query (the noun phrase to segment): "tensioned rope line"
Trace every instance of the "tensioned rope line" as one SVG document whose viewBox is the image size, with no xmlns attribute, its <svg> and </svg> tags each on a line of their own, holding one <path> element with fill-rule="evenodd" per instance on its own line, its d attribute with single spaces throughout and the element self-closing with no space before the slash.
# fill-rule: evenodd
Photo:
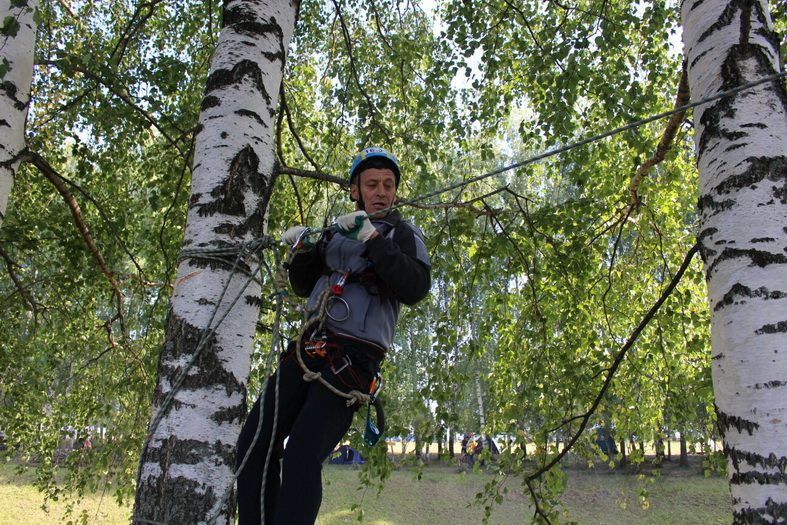
<svg viewBox="0 0 787 525">
<path fill-rule="evenodd" d="M 729 89 L 665 112 L 659 113 L 572 143 L 548 150 L 525 159 L 444 187 L 435 190 L 410 199 L 406 199 L 395 202 L 392 206 L 369 215 L 369 219 L 385 215 L 391 211 L 407 205 L 413 204 L 486 179 L 545 159 L 604 139 L 664 118 L 683 112 L 701 105 L 731 96 L 738 93 L 769 82 L 779 80 L 787 76 L 787 72 L 781 72 Z M 314 234 L 331 229 L 332 227 L 311 230 L 309 234 Z"/>
<path fill-rule="evenodd" d="M 141 458 L 145 457 L 152 437 L 171 406 L 189 371 L 194 364 L 204 348 L 207 342 L 228 315 L 245 291 L 248 286 L 256 277 L 263 265 L 262 258 L 254 271 L 249 274 L 247 279 L 229 305 L 227 309 L 218 319 L 215 325 L 211 326 L 221 306 L 225 295 L 239 267 L 239 263 L 244 256 L 253 254 L 263 249 L 273 246 L 277 241 L 269 237 L 263 237 L 246 242 L 233 249 L 228 247 L 215 249 L 215 252 L 219 252 L 223 255 L 229 255 L 228 250 L 233 250 L 236 255 L 232 268 L 206 325 L 208 328 L 203 333 L 195 349 L 194 354 L 173 383 L 171 388 L 161 405 L 152 422 L 144 443 Z M 192 257 L 196 258 L 214 251 L 208 248 L 192 249 Z M 228 263 L 227 259 L 220 259 L 224 263 Z M 141 517 L 135 517 L 133 519 L 139 521 Z"/>
<path fill-rule="evenodd" d="M 725 98 L 765 83 L 778 80 L 787 76 L 787 72 L 782 72 L 738 86 L 734 88 L 708 96 L 702 99 L 662 113 L 657 114 L 593 136 L 546 151 L 526 159 L 445 187 L 408 200 L 400 201 L 390 208 L 376 212 L 374 216 L 386 214 L 390 211 L 405 205 L 412 204 L 451 191 L 505 172 L 510 171 L 571 150 L 650 123 L 719 99 Z"/>
</svg>

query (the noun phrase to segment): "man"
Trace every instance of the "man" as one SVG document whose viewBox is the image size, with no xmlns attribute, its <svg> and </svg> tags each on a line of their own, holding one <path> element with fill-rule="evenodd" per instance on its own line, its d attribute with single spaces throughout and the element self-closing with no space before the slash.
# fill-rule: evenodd
<svg viewBox="0 0 787 525">
<path fill-rule="evenodd" d="M 350 168 L 350 195 L 358 211 L 336 218 L 336 233 L 324 234 L 319 241 L 296 254 L 289 267 L 290 284 L 297 295 L 308 298 L 307 311 L 314 317 L 319 298 L 328 287 L 340 286 L 342 292 L 328 303 L 324 329 L 306 334 L 302 343 L 304 363 L 341 391 L 357 390 L 367 393 L 392 342 L 401 304 L 415 304 L 427 295 L 430 287 L 430 263 L 421 231 L 403 220 L 398 212 L 392 210 L 401 176 L 399 164 L 394 156 L 382 148 L 366 148 L 355 157 Z M 238 466 L 251 446 L 250 457 L 238 476 L 239 525 L 261 525 L 261 502 L 264 506 L 265 524 L 290 525 L 314 524 L 322 500 L 321 465 L 348 430 L 357 407 L 348 407 L 345 399 L 331 392 L 317 381 L 305 382 L 291 342 L 277 372 L 267 382 L 261 424 L 259 420 L 260 398 L 254 405 L 241 432 L 238 445 Z M 285 231 L 282 240 L 290 245 L 298 241 L 305 228 L 297 226 Z M 271 458 L 265 462 L 272 439 Z M 265 480 L 264 494 L 260 500 L 264 474 Z M 278 408 L 275 402 L 278 379 Z M 252 445 L 259 426 L 259 437 Z"/>
</svg>

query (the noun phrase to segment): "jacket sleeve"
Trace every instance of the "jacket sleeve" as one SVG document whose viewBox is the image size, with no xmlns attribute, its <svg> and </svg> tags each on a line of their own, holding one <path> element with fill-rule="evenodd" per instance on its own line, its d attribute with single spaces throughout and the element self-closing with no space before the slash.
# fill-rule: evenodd
<svg viewBox="0 0 787 525">
<path fill-rule="evenodd" d="M 308 297 L 317 282 L 323 273 L 324 265 L 322 240 L 309 250 L 297 253 L 290 262 L 288 268 L 289 281 L 295 294 L 300 297 Z"/>
<path fill-rule="evenodd" d="M 368 259 L 374 264 L 374 271 L 400 301 L 408 305 L 414 305 L 428 295 L 431 285 L 430 264 L 424 242 L 414 229 L 404 223 L 397 227 L 391 240 L 379 235 L 366 242 Z"/>
</svg>

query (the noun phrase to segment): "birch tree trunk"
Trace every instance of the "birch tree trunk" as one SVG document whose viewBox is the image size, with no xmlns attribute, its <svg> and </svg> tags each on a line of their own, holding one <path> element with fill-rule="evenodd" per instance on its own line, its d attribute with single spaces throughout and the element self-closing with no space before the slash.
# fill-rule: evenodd
<svg viewBox="0 0 787 525">
<path fill-rule="evenodd" d="M 701 253 L 705 262 L 711 317 L 713 377 L 718 423 L 728 461 L 735 523 L 783 523 L 787 515 L 787 287 L 787 189 L 787 97 L 783 82 L 771 82 L 695 109 L 695 138 L 700 179 L 700 233 Z M 764 0 L 687 0 L 682 5 L 685 49 L 692 99 L 697 99 L 779 72 L 779 40 L 773 32 L 767 4 Z"/>
<path fill-rule="evenodd" d="M 20 162 L 20 155 L 25 147 L 25 123 L 30 100 L 30 94 L 33 72 L 34 50 L 37 30 L 34 15 L 38 7 L 38 0 L 0 0 L 0 70 L 0 228 L 4 222 L 9 198 Z"/>
<path fill-rule="evenodd" d="M 166 325 L 166 339 L 159 362 L 157 387 L 153 399 L 153 421 L 181 371 L 188 370 L 184 381 L 159 424 L 151 430 L 140 462 L 133 523 L 197 524 L 217 515 L 216 523 L 231 523 L 234 519 L 234 497 L 221 501 L 234 482 L 235 446 L 246 407 L 246 385 L 259 306 L 259 287 L 253 283 L 244 289 L 250 278 L 243 272 L 231 273 L 235 256 L 206 260 L 191 250 L 239 249 L 244 243 L 262 235 L 266 209 L 273 185 L 274 149 L 274 115 L 288 47 L 294 28 L 299 0 L 232 0 L 225 2 L 221 34 L 215 50 L 201 108 L 192 179 L 192 190 L 183 249 Z M 215 330 L 202 349 L 198 347 L 199 340 L 214 326 Z M 253 272 L 255 264 L 244 258 L 238 268 Z M 231 308 L 228 316 L 218 327 L 216 322 Z M 241 298 L 234 306 L 230 304 L 237 295 Z"/>
</svg>

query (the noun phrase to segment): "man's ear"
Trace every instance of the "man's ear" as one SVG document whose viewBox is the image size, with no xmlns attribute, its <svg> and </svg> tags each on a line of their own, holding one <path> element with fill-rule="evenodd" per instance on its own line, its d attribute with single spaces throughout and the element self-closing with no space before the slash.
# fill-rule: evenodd
<svg viewBox="0 0 787 525">
<path fill-rule="evenodd" d="M 350 189 L 350 197 L 352 201 L 356 202 L 360 200 L 359 189 L 357 184 L 351 184 Z"/>
</svg>

